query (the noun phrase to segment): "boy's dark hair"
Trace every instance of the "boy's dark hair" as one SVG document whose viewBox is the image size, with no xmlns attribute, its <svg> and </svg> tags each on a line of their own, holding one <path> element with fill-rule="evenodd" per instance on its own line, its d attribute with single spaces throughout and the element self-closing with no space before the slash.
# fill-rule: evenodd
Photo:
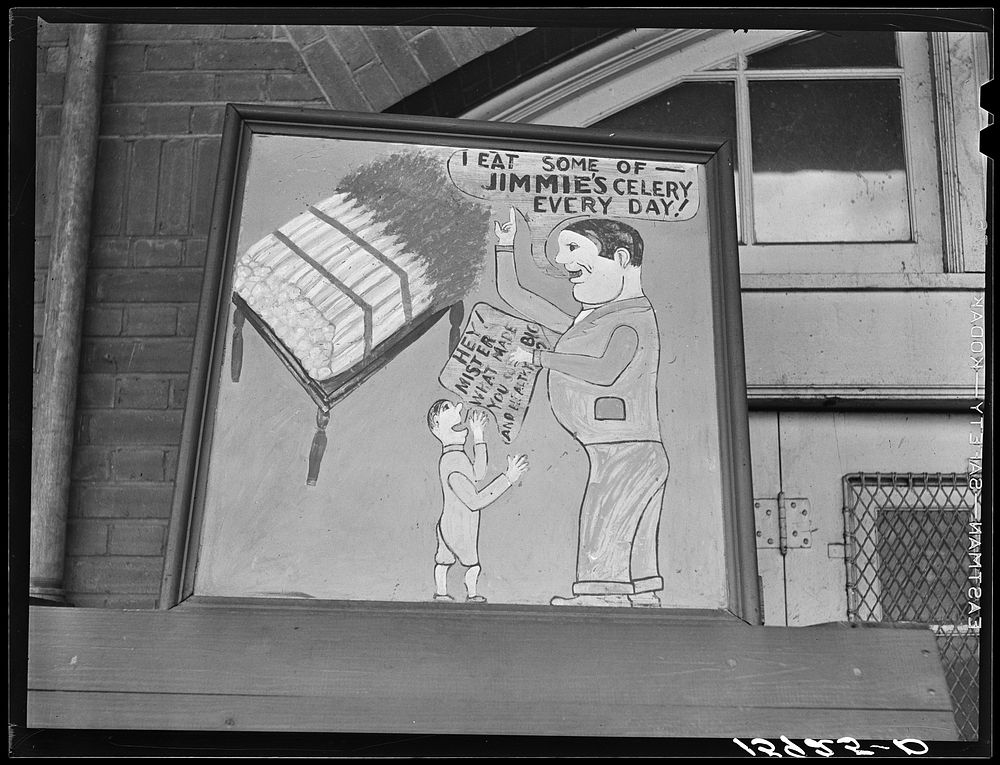
<svg viewBox="0 0 1000 765">
<path fill-rule="evenodd" d="M 572 232 L 584 236 L 598 244 L 598 255 L 612 260 L 614 252 L 620 248 L 626 249 L 630 255 L 629 265 L 638 266 L 642 264 L 644 244 L 641 235 L 632 227 L 616 220 L 606 219 L 585 219 L 568 224 L 563 230 Z"/>
<path fill-rule="evenodd" d="M 432 433 L 437 423 L 437 419 L 444 406 L 450 402 L 446 399 L 439 399 L 432 404 L 427 414 L 427 424 Z"/>
</svg>

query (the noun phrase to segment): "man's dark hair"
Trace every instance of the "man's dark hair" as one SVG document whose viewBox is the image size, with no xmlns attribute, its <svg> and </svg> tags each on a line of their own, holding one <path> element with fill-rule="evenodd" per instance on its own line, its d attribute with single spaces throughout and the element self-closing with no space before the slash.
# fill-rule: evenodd
<svg viewBox="0 0 1000 765">
<path fill-rule="evenodd" d="M 630 255 L 629 265 L 636 266 L 641 266 L 642 262 L 644 244 L 641 236 L 634 228 L 618 221 L 609 219 L 585 219 L 568 224 L 563 230 L 572 232 L 586 237 L 598 245 L 598 255 L 613 260 L 615 250 L 622 248 L 626 249 Z"/>
<path fill-rule="evenodd" d="M 432 432 L 436 425 L 437 419 L 443 408 L 446 404 L 451 403 L 446 399 L 440 399 L 433 403 L 427 413 L 427 421 L 428 427 Z"/>
</svg>

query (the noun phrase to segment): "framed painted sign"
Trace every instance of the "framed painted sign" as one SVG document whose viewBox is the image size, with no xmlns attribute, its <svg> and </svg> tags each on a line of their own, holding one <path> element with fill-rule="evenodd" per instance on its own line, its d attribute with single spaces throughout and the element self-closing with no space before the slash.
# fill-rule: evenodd
<svg viewBox="0 0 1000 765">
<path fill-rule="evenodd" d="M 563 607 L 706 609 L 759 622 L 732 167 L 728 145 L 715 141 L 559 128 L 240 106 L 228 112 L 162 602 L 167 607 L 186 598 L 273 598 L 427 604 L 436 608 L 528 606 L 556 614 Z"/>
</svg>

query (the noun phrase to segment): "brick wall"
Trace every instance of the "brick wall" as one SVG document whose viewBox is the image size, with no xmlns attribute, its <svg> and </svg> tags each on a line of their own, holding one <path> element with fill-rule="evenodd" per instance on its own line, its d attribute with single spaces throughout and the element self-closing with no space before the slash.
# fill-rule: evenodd
<svg viewBox="0 0 1000 765">
<path fill-rule="evenodd" d="M 379 111 L 526 31 L 508 28 L 364 27 L 187 25 L 112 25 L 109 34 L 103 91 L 92 235 L 78 393 L 77 422 L 69 513 L 65 586 L 69 601 L 78 606 L 150 608 L 156 606 L 173 491 L 225 104 L 231 101 Z M 41 341 L 46 274 L 54 224 L 61 106 L 67 61 L 68 26 L 41 23 L 38 36 L 35 291 L 35 359 Z"/>
</svg>

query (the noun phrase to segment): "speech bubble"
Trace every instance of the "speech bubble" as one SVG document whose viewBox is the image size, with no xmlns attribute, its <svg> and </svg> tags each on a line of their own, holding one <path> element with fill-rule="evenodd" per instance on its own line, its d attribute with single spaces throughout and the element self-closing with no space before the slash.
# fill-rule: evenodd
<svg viewBox="0 0 1000 765">
<path fill-rule="evenodd" d="M 559 223 L 571 218 L 590 217 L 635 219 L 670 222 L 689 220 L 697 214 L 701 202 L 697 165 L 653 160 L 593 157 L 578 155 L 482 149 L 460 149 L 450 155 L 447 166 L 450 179 L 461 192 L 478 199 L 515 206 L 530 224 L 532 253 L 539 266 L 553 274 L 553 269 L 544 252 L 546 238 Z"/>
<path fill-rule="evenodd" d="M 523 211 L 541 215 L 567 217 L 579 215 L 664 221 L 690 220 L 697 212 L 699 204 L 697 166 L 692 164 L 618 158 L 602 158 L 568 155 L 469 149 L 456 151 L 448 159 L 448 170 L 451 181 L 463 192 L 478 199 L 516 204 Z"/>
</svg>

